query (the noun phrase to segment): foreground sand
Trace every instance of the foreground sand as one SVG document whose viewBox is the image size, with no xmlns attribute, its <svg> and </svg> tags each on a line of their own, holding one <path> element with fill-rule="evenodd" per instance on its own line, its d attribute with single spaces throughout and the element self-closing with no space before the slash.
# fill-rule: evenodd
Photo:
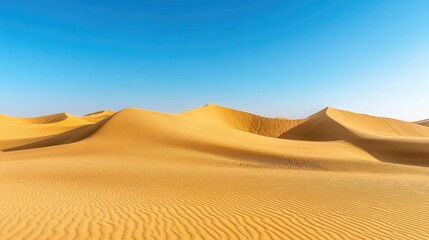
<svg viewBox="0 0 429 240">
<path fill-rule="evenodd" d="M 429 128 L 421 125 L 390 119 L 367 116 L 328 108 L 304 120 L 270 119 L 213 105 L 209 105 L 181 114 L 166 114 L 136 109 L 126 109 L 115 114 L 105 111 L 82 117 L 62 114 L 32 119 L 21 119 L 0 115 L 0 195 L 0 239 L 429 239 Z"/>
</svg>

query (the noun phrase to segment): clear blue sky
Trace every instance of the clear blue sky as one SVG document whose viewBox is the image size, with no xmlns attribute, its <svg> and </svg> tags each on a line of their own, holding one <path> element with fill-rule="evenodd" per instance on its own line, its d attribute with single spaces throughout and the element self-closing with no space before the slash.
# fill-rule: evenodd
<svg viewBox="0 0 429 240">
<path fill-rule="evenodd" d="M 102 109 L 118 110 L 130 106 L 168 112 L 178 112 L 209 103 L 215 103 L 268 116 L 304 117 L 328 106 L 409 120 L 429 118 L 429 0 L 378 0 L 294 1 L 228 0 L 206 1 L 202 0 L 98 1 L 79 0 L 49 1 L 0 1 L 0 112 L 11 115 L 28 116 L 67 111 L 78 115 Z"/>
</svg>

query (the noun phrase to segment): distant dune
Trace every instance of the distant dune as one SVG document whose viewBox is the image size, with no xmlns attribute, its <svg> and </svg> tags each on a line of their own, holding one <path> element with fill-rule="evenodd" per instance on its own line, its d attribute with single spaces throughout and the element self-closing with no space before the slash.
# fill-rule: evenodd
<svg viewBox="0 0 429 240">
<path fill-rule="evenodd" d="M 332 108 L 327 108 L 304 119 L 268 118 L 216 105 L 210 104 L 179 114 L 168 114 L 133 108 L 127 108 L 116 113 L 106 110 L 79 117 L 65 113 L 33 118 L 22 118 L 0 115 L 0 239 L 294 239 L 429 239 L 429 142 L 428 120 L 414 123 L 354 113 Z"/>
<path fill-rule="evenodd" d="M 47 145 L 57 145 L 62 143 L 62 141 L 56 141 L 59 140 L 58 136 L 66 134 L 69 132 L 80 132 L 80 130 L 86 129 L 97 122 L 113 114 L 111 111 L 103 111 L 101 112 L 81 117 L 77 117 L 67 113 L 62 113 L 32 118 L 20 118 L 4 115 L 0 115 L 0 150 L 6 150 L 16 148 L 22 149 L 21 148 L 30 144 L 35 147 L 48 146 L 46 145 L 39 145 L 34 143 L 45 141 L 53 138 L 58 139 Z M 68 134 L 68 136 L 64 138 L 65 142 L 72 142 L 73 135 Z"/>
<path fill-rule="evenodd" d="M 418 124 L 429 127 L 429 119 L 425 119 L 427 120 L 424 120 L 416 122 Z"/>
<path fill-rule="evenodd" d="M 277 137 L 294 127 L 304 122 L 306 120 L 291 120 L 283 118 L 268 118 L 259 116 L 249 113 L 231 109 L 213 104 L 208 104 L 208 105 L 182 113 L 184 115 L 192 117 L 201 120 L 243 131 L 271 137 Z"/>
</svg>

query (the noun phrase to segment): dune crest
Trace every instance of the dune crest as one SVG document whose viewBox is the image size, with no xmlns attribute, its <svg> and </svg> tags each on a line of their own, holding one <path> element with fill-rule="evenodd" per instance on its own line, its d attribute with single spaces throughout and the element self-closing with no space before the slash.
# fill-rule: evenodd
<svg viewBox="0 0 429 240">
<path fill-rule="evenodd" d="M 3 122 L 12 123 L 33 124 L 56 124 L 61 123 L 62 125 L 69 124 L 73 125 L 74 124 L 86 124 L 86 122 L 75 116 L 69 113 L 57 113 L 59 114 L 55 114 L 37 117 L 29 118 L 23 118 L 15 117 L 4 115 L 0 115 L 0 121 Z"/>
<path fill-rule="evenodd" d="M 109 110 L 103 110 L 96 112 L 87 114 L 81 117 L 80 118 L 84 120 L 93 122 L 97 122 L 101 120 L 114 114 L 114 112 Z"/>
</svg>

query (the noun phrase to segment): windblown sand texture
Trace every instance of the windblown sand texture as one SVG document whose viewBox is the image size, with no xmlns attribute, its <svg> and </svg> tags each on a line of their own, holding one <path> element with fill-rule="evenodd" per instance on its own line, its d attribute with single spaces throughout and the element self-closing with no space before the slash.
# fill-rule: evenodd
<svg viewBox="0 0 429 240">
<path fill-rule="evenodd" d="M 80 117 L 65 113 L 33 118 L 22 118 L 0 115 L 0 239 L 429 239 L 429 129 L 424 122 L 413 123 L 327 108 L 305 119 L 267 118 L 215 105 L 207 105 L 181 114 L 168 114 L 130 108 L 117 112 L 103 111 Z"/>
</svg>

